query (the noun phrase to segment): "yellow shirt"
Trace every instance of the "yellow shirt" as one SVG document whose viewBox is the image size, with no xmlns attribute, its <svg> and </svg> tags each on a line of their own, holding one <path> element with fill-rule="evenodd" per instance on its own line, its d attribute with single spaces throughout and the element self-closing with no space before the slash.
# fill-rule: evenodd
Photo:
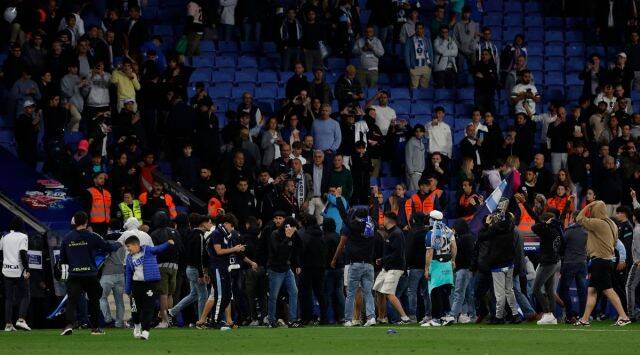
<svg viewBox="0 0 640 355">
<path fill-rule="evenodd" d="M 134 73 L 134 79 L 130 79 L 125 73 L 119 70 L 116 70 L 112 73 L 111 82 L 117 86 L 117 94 L 118 100 L 135 99 L 137 90 L 140 90 L 141 87 L 136 75 Z"/>
</svg>

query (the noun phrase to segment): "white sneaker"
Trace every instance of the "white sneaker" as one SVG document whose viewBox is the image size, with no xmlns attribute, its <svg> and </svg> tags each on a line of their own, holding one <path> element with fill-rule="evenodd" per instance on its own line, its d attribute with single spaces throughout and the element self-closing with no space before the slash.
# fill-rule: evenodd
<svg viewBox="0 0 640 355">
<path fill-rule="evenodd" d="M 146 340 L 148 340 L 150 335 L 149 332 L 150 331 L 142 331 L 140 335 L 139 339 Z"/>
<path fill-rule="evenodd" d="M 260 324 L 258 320 L 255 320 L 253 321 L 248 325 L 254 327 L 256 326 L 259 326 Z"/>
<path fill-rule="evenodd" d="M 352 321 L 347 321 L 342 325 L 345 327 L 353 327 L 354 325 Z"/>
<path fill-rule="evenodd" d="M 364 327 L 376 326 L 374 325 L 376 325 L 376 320 L 373 316 L 372 318 L 368 319 L 366 323 L 365 322 Z"/>
<path fill-rule="evenodd" d="M 360 322 L 362 321 L 358 319 L 359 320 L 353 320 L 352 322 L 353 326 L 359 326 L 363 323 Z"/>
<path fill-rule="evenodd" d="M 539 321 L 537 321 L 537 324 L 540 325 L 555 325 L 557 324 L 557 320 L 553 314 L 554 313 L 545 313 Z"/>
<path fill-rule="evenodd" d="M 164 329 L 169 328 L 169 326 L 167 322 L 161 321 L 163 322 L 161 322 L 154 328 L 159 329 Z"/>
<path fill-rule="evenodd" d="M 466 314 L 461 314 L 458 318 L 458 323 L 465 324 L 467 324 L 471 322 L 471 318 Z"/>
<path fill-rule="evenodd" d="M 139 324 L 135 324 L 134 327 L 133 334 L 134 338 L 139 339 L 141 338 L 141 333 L 142 333 L 141 329 L 141 325 Z"/>
<path fill-rule="evenodd" d="M 442 326 L 439 322 L 433 319 L 429 321 L 422 324 L 421 323 L 421 327 L 438 327 Z"/>
<path fill-rule="evenodd" d="M 388 323 L 388 319 L 386 316 L 385 318 L 381 318 L 377 320 L 378 323 L 382 324 L 386 324 Z"/>
<path fill-rule="evenodd" d="M 452 316 L 448 315 L 441 318 L 442 326 L 447 326 L 453 323 L 455 323 L 455 318 Z"/>
<path fill-rule="evenodd" d="M 7 324 L 5 327 L 4 331 L 7 332 L 12 332 L 16 331 L 16 328 L 11 324 Z"/>
<path fill-rule="evenodd" d="M 425 316 L 419 323 L 421 325 L 429 322 L 433 319 L 429 316 Z"/>
<path fill-rule="evenodd" d="M 16 321 L 15 326 L 16 327 L 23 330 L 27 331 L 31 331 L 31 328 L 29 327 L 24 319 L 20 319 Z"/>
</svg>

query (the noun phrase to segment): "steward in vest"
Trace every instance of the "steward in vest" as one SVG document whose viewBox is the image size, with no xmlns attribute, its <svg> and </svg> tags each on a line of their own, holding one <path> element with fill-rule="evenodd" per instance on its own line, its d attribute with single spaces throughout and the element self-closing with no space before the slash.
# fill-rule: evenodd
<svg viewBox="0 0 640 355">
<path fill-rule="evenodd" d="M 154 182 L 151 194 L 144 192 L 139 197 L 140 202 L 143 207 L 142 213 L 144 221 L 150 221 L 157 211 L 163 210 L 167 211 L 170 218 L 174 220 L 177 215 L 176 207 L 170 194 L 165 193 L 162 183 L 158 182 Z"/>
<path fill-rule="evenodd" d="M 226 188 L 224 184 L 218 183 L 220 184 L 216 184 L 215 192 L 211 198 L 209 199 L 207 208 L 209 216 L 216 217 L 220 214 L 224 214 L 226 207 L 227 202 L 226 197 Z"/>
<path fill-rule="evenodd" d="M 472 182 L 469 180 L 464 180 L 462 183 L 462 190 L 463 192 L 458 200 L 457 211 L 458 216 L 462 218 L 467 222 L 471 220 L 477 209 L 483 202 L 483 197 L 474 192 L 473 189 Z"/>
<path fill-rule="evenodd" d="M 94 186 L 87 189 L 87 195 L 85 205 L 85 210 L 88 211 L 89 219 L 89 223 L 93 231 L 101 236 L 105 236 L 111 219 L 111 204 L 112 200 L 110 192 L 104 188 L 105 182 L 107 177 L 106 173 L 96 173 L 93 179 Z"/>
<path fill-rule="evenodd" d="M 434 175 L 428 175 L 427 177 L 420 180 L 419 185 L 419 191 L 411 197 L 411 205 L 407 213 L 407 218 L 410 219 L 411 214 L 415 212 L 420 212 L 427 215 L 434 210 L 442 210 L 446 208 L 446 195 L 442 190 L 437 187 L 438 181 Z"/>
<path fill-rule="evenodd" d="M 545 210 L 553 208 L 557 209 L 560 213 L 559 218 L 565 228 L 569 226 L 570 217 L 572 213 L 575 209 L 571 196 L 567 195 L 567 188 L 563 185 L 558 185 L 555 189 L 555 195 L 547 200 L 547 204 Z"/>
<path fill-rule="evenodd" d="M 133 195 L 131 191 L 127 190 L 123 192 L 123 201 L 118 205 L 119 209 L 119 215 L 123 221 L 126 221 L 128 218 L 133 217 L 137 219 L 142 224 L 142 206 L 139 200 L 133 199 Z"/>
<path fill-rule="evenodd" d="M 517 227 L 517 231 L 520 236 L 534 236 L 535 234 L 532 230 L 533 225 L 536 223 L 536 215 L 526 203 L 526 197 L 520 193 L 516 193 L 514 197 L 517 203 L 519 215 Z"/>
</svg>

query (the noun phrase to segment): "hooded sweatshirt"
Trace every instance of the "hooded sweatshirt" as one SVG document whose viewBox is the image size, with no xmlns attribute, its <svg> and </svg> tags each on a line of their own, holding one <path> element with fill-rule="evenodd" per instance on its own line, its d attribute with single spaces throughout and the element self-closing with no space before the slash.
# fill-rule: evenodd
<svg viewBox="0 0 640 355">
<path fill-rule="evenodd" d="M 586 229 L 588 234 L 586 247 L 589 257 L 609 260 L 614 257 L 614 249 L 618 236 L 617 225 L 607 215 L 604 202 L 597 200 L 585 206 L 576 218 L 576 222 L 581 225 Z"/>
<path fill-rule="evenodd" d="M 163 211 L 159 211 L 154 214 L 152 221 L 152 226 L 154 227 L 154 231 L 150 235 L 155 245 L 160 245 L 170 240 L 174 240 L 175 246 L 164 253 L 158 255 L 157 260 L 158 264 L 169 263 L 178 263 L 179 259 L 179 252 L 182 248 L 181 239 L 178 232 L 174 229 L 170 227 L 170 220 L 168 214 Z"/>
</svg>

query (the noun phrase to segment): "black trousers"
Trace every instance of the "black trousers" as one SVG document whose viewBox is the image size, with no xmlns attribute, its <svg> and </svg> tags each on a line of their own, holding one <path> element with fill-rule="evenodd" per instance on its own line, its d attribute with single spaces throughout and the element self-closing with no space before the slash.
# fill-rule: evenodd
<svg viewBox="0 0 640 355">
<path fill-rule="evenodd" d="M 76 310 L 79 299 L 82 295 L 83 292 L 86 292 L 88 298 L 89 324 L 92 328 L 97 328 L 99 324 L 99 314 L 100 310 L 99 305 L 99 300 L 102 294 L 102 288 L 97 277 L 98 276 L 69 276 L 67 283 L 67 288 L 68 300 L 66 310 L 65 309 L 67 324 L 72 326 L 76 320 Z"/>
<path fill-rule="evenodd" d="M 18 318 L 24 319 L 27 315 L 30 301 L 29 282 L 22 277 L 17 278 L 7 277 L 3 278 L 5 293 L 5 323 L 13 323 L 13 309 L 15 304 L 19 302 Z"/>
<path fill-rule="evenodd" d="M 157 296 L 156 291 L 156 282 L 132 281 L 132 320 L 134 324 L 141 324 L 141 329 L 145 332 L 150 330 L 155 308 L 155 301 Z"/>
<path fill-rule="evenodd" d="M 232 293 L 231 290 L 231 278 L 229 272 L 226 268 L 212 268 L 211 273 L 212 293 L 215 298 L 214 315 L 213 319 L 215 325 L 221 323 L 224 318 L 225 310 L 230 302 Z"/>
<path fill-rule="evenodd" d="M 301 296 L 300 300 L 301 304 L 301 310 L 302 320 L 306 322 L 314 320 L 313 309 L 313 296 L 315 295 L 320 307 L 320 318 L 321 322 L 327 322 L 327 308 L 324 291 L 324 276 L 325 270 L 320 268 L 304 268 L 301 277 L 301 288 L 300 292 Z"/>
<path fill-rule="evenodd" d="M 250 314 L 247 297 L 244 288 L 245 283 L 244 270 L 240 269 L 230 271 L 232 293 L 233 297 L 233 308 L 237 316 L 237 321 L 241 323 L 246 320 L 250 319 Z"/>
<path fill-rule="evenodd" d="M 432 315 L 433 319 L 437 319 L 445 316 L 451 309 L 449 300 L 452 287 L 452 285 L 444 285 L 433 289 L 431 293 Z"/>
</svg>

